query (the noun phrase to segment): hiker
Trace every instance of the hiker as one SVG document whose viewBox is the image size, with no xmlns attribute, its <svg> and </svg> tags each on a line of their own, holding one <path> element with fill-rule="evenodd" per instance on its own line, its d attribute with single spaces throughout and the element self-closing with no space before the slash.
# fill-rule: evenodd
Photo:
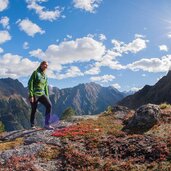
<svg viewBox="0 0 171 171">
<path fill-rule="evenodd" d="M 51 111 L 51 107 L 52 107 L 49 97 L 48 90 L 47 75 L 46 77 L 45 72 L 48 66 L 48 64 L 46 61 L 42 61 L 44 62 L 41 62 L 39 67 L 33 72 L 28 82 L 29 94 L 29 100 L 31 104 L 31 113 L 30 120 L 31 126 L 34 130 L 36 128 L 34 124 L 35 116 L 36 111 L 38 103 L 39 102 L 45 106 L 46 107 L 45 118 L 45 123 L 44 128 L 47 129 L 52 130 L 53 128 L 49 123 Z"/>
</svg>

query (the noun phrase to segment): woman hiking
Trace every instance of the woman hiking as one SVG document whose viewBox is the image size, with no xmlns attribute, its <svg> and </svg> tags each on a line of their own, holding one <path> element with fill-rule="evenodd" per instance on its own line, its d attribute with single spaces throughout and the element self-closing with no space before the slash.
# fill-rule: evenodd
<svg viewBox="0 0 171 171">
<path fill-rule="evenodd" d="M 46 109 L 45 116 L 45 121 L 44 128 L 49 130 L 53 130 L 54 129 L 51 125 L 50 127 L 49 119 L 50 121 L 51 110 L 52 106 L 49 97 L 48 88 L 47 77 L 45 73 L 47 69 L 48 65 L 49 64 L 45 61 L 44 61 L 42 62 L 41 62 L 39 67 L 33 72 L 28 82 L 29 95 L 29 99 L 31 106 L 31 114 L 30 119 L 31 127 L 34 129 L 36 129 L 36 127 L 34 123 L 36 110 L 37 108 L 38 102 L 39 102 L 44 105 Z"/>
</svg>

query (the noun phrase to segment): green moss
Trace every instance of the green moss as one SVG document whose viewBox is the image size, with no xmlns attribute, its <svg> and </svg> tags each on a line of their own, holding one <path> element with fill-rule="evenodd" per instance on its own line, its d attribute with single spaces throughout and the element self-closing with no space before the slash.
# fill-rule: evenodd
<svg viewBox="0 0 171 171">
<path fill-rule="evenodd" d="M 161 104 L 160 105 L 160 109 L 162 109 L 171 108 L 171 105 L 167 103 L 163 103 Z"/>
</svg>

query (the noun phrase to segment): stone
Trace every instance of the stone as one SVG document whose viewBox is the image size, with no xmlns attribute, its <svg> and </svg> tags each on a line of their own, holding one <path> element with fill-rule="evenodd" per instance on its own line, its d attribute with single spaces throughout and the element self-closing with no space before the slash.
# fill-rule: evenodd
<svg viewBox="0 0 171 171">
<path fill-rule="evenodd" d="M 151 129 L 154 125 L 158 124 L 160 119 L 161 113 L 161 111 L 158 105 L 151 104 L 147 104 L 138 108 L 135 113 L 133 117 L 129 119 L 127 125 L 123 127 L 123 131 L 124 131 L 130 134 L 144 134 L 142 133 L 146 132 Z"/>
<path fill-rule="evenodd" d="M 117 105 L 111 108 L 113 109 L 111 110 L 113 114 L 114 112 L 115 117 L 118 119 L 124 119 L 124 118 L 130 111 L 127 107 L 118 105 Z"/>
</svg>

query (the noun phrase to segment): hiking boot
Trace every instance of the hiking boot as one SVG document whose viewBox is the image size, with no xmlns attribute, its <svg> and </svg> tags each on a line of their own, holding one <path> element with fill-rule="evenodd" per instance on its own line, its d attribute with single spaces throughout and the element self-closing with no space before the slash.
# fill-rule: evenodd
<svg viewBox="0 0 171 171">
<path fill-rule="evenodd" d="M 32 124 L 31 129 L 37 129 L 37 128 L 34 124 L 33 126 Z"/>
<path fill-rule="evenodd" d="M 49 130 L 54 130 L 54 127 L 53 127 L 49 125 L 45 125 L 44 128 L 44 129 Z"/>
</svg>

